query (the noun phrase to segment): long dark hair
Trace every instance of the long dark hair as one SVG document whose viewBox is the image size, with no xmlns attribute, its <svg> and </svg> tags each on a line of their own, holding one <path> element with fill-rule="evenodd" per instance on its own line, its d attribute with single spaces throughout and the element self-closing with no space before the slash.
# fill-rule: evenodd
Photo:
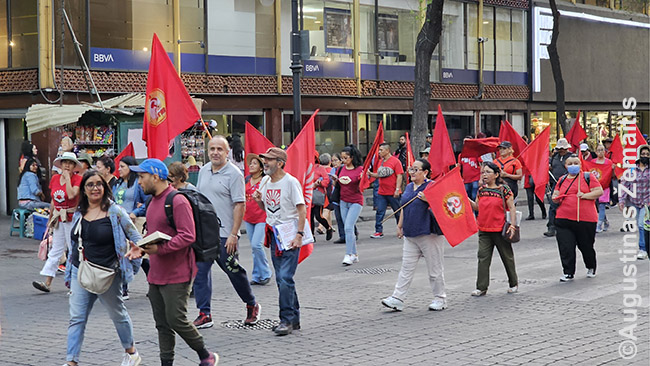
<svg viewBox="0 0 650 366">
<path fill-rule="evenodd" d="M 505 182 L 501 177 L 501 170 L 499 166 L 493 162 L 484 162 L 482 166 L 490 168 L 495 174 L 499 174 L 495 181 L 498 185 L 502 185 L 506 183 Z"/>
<path fill-rule="evenodd" d="M 244 161 L 244 148 L 242 144 L 241 138 L 239 134 L 236 134 L 232 135 L 232 142 L 230 143 L 233 157 L 236 162 L 240 162 Z"/>
<path fill-rule="evenodd" d="M 31 142 L 27 141 L 23 141 L 21 145 L 21 151 L 22 155 L 26 158 L 33 158 L 33 145 Z"/>
<path fill-rule="evenodd" d="M 351 145 L 345 146 L 342 150 L 342 152 L 344 152 L 349 155 L 352 159 L 352 163 L 355 168 L 363 165 L 363 162 L 360 151 L 358 149 L 354 144 L 349 144 Z"/>
<path fill-rule="evenodd" d="M 130 167 L 131 166 L 138 165 L 136 160 L 134 157 L 130 156 L 124 156 L 120 161 Z M 137 174 L 131 171 L 130 172 L 128 178 L 127 188 L 131 188 L 133 186 L 137 178 Z M 124 180 L 124 179 L 120 177 L 118 183 L 117 181 L 117 185 L 121 184 Z"/>
<path fill-rule="evenodd" d="M 23 164 L 23 169 L 18 178 L 18 184 L 20 184 L 20 182 L 23 176 L 26 172 L 31 172 L 30 168 L 32 164 L 36 163 L 39 167 L 35 173 L 39 181 L 39 183 L 42 179 L 40 165 L 35 159 L 34 157 L 29 157 L 25 162 L 24 166 Z"/>
<path fill-rule="evenodd" d="M 79 202 L 78 209 L 83 216 L 87 213 L 89 206 L 88 197 L 86 194 L 85 186 L 88 179 L 94 176 L 100 177 L 104 190 L 100 206 L 103 211 L 108 211 L 112 201 L 113 197 L 112 191 L 108 184 L 104 179 L 99 172 L 93 169 L 88 169 L 84 174 L 81 181 L 80 188 L 80 197 Z"/>
</svg>

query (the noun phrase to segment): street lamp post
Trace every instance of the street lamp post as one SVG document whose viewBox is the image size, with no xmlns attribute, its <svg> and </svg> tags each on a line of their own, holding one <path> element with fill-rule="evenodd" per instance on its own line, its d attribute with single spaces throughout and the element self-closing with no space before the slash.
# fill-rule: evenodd
<svg viewBox="0 0 650 366">
<path fill-rule="evenodd" d="M 299 30 L 298 7 L 298 0 L 292 0 L 292 26 L 291 41 L 292 60 L 291 64 L 293 87 L 293 119 L 291 133 L 293 140 L 297 135 L 301 128 L 301 107 L 300 76 L 303 67 L 301 57 L 301 42 Z"/>
</svg>

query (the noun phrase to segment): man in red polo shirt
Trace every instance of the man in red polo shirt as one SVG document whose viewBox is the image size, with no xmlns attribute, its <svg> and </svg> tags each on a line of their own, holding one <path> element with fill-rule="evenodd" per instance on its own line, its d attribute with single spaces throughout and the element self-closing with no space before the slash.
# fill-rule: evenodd
<svg viewBox="0 0 650 366">
<path fill-rule="evenodd" d="M 376 206 L 376 216 L 375 233 L 369 237 L 376 239 L 383 237 L 383 226 L 382 222 L 388 205 L 395 211 L 399 208 L 399 199 L 401 192 L 402 177 L 404 172 L 401 162 L 395 157 L 391 155 L 389 143 L 382 143 L 379 147 L 379 154 L 381 159 L 376 173 L 368 170 L 368 176 L 374 178 L 378 178 L 379 184 Z M 395 215 L 396 222 L 398 223 L 398 215 Z"/>
</svg>

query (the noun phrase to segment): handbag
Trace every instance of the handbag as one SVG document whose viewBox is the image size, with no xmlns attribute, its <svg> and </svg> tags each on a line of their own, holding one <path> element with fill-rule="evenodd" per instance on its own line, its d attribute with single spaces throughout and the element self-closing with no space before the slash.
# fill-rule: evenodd
<svg viewBox="0 0 650 366">
<path fill-rule="evenodd" d="M 46 233 L 45 238 L 43 238 L 39 245 L 38 256 L 39 260 L 46 261 L 50 250 L 51 248 L 51 235 L 48 233 Z"/>
<path fill-rule="evenodd" d="M 509 233 L 508 230 L 511 224 L 507 219 L 506 201 L 505 197 L 504 190 L 501 190 L 501 193 L 504 211 L 504 223 L 501 234 L 504 240 L 510 243 L 516 243 L 520 241 L 520 227 L 516 225 L 514 230 Z M 514 219 L 516 223 L 516 216 Z"/>
<path fill-rule="evenodd" d="M 319 206 L 324 206 L 325 200 L 325 194 L 319 190 L 318 189 L 314 189 L 312 195 L 312 205 Z"/>
<path fill-rule="evenodd" d="M 114 268 L 105 267 L 91 262 L 86 259 L 83 250 L 83 242 L 81 232 L 81 226 L 82 218 L 80 218 L 74 233 L 78 236 L 79 266 L 77 274 L 77 278 L 80 285 L 89 292 L 99 295 L 104 293 L 111 287 L 117 272 Z"/>
<path fill-rule="evenodd" d="M 337 179 L 337 181 L 334 185 L 334 187 L 331 194 L 329 198 L 329 201 L 335 203 L 339 203 L 340 201 L 340 185 Z M 341 168 L 340 168 L 336 170 L 336 175 L 338 179 L 340 172 Z"/>
</svg>

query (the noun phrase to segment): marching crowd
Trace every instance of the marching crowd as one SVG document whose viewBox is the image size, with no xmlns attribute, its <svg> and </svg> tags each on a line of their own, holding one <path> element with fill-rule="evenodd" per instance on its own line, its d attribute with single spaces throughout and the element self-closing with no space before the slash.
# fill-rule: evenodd
<svg viewBox="0 0 650 366">
<path fill-rule="evenodd" d="M 135 347 L 132 323 L 124 302 L 129 297 L 128 286 L 142 267 L 147 277 L 149 299 L 158 333 L 161 365 L 173 365 L 176 333 L 197 353 L 201 366 L 217 365 L 219 356 L 208 350 L 198 329 L 212 327 L 212 261 L 197 261 L 191 245 L 197 240 L 196 217 L 190 200 L 176 191 L 198 191 L 210 201 L 219 218 L 220 252 L 215 261 L 245 305 L 247 326 L 259 322 L 261 309 L 252 288 L 268 284 L 274 274 L 279 296 L 279 324 L 272 329 L 278 336 L 287 335 L 300 328 L 300 308 L 294 279 L 308 219 L 303 188 L 297 179 L 284 171 L 288 153 L 274 146 L 261 155 L 233 152 L 225 136 L 214 136 L 208 143 L 209 162 L 199 170 L 196 187 L 188 182 L 188 169 L 181 163 L 166 165 L 158 159 L 148 159 L 139 164 L 133 157 L 123 157 L 116 166 L 113 159 L 104 155 L 93 164 L 92 157 L 72 152 L 72 141 L 62 140 L 60 156 L 53 162 L 57 170 L 49 182 L 50 199 L 46 199 L 42 188 L 45 175 L 32 144 L 23 144 L 18 191 L 19 205 L 27 209 L 50 208 L 51 248 L 40 273 L 44 280 L 32 282 L 35 289 L 49 293 L 61 259 L 67 251 L 64 279 L 69 291 L 70 316 L 66 365 L 78 365 L 86 323 L 96 299 L 104 305 L 113 321 L 124 351 L 122 366 L 139 365 L 142 359 Z M 650 230 L 650 168 L 650 145 L 639 147 L 634 180 L 625 184 L 637 184 L 637 195 L 615 194 L 608 188 L 604 190 L 596 175 L 580 172 L 584 159 L 614 169 L 608 155 L 611 138 L 591 152 L 585 143 L 575 155 L 566 139 L 559 139 L 549 162 L 549 210 L 533 193 L 535 183 L 515 155 L 511 142 L 501 141 L 495 154 L 459 157 L 464 183 L 478 225 L 477 280 L 471 296 L 486 296 L 490 279 L 490 265 L 495 247 L 503 263 L 509 282 L 507 293 L 516 293 L 519 286 L 512 243 L 519 230 L 515 205 L 521 180 L 528 196 L 528 220 L 535 220 L 535 199 L 549 228 L 543 235 L 556 237 L 562 269 L 561 282 L 573 281 L 576 271 L 576 247 L 581 251 L 589 279 L 596 276 L 597 261 L 594 243 L 596 234 L 610 229 L 605 210 L 611 205 L 636 209 L 639 227 Z M 442 310 L 447 307 L 443 259 L 447 242 L 423 192 L 432 183 L 429 145 L 409 164 L 401 137 L 400 146 L 393 154 L 389 143 L 382 143 L 371 169 L 364 171 L 362 155 L 354 144 L 345 147 L 337 155 L 321 154 L 316 162 L 311 217 L 311 232 L 322 230 L 328 242 L 338 232 L 336 243 L 346 244 L 342 265 L 349 266 L 359 262 L 357 222 L 365 202 L 360 185 L 363 179 L 371 179 L 376 213 L 373 239 L 383 238 L 388 205 L 394 211 L 398 238 L 403 239 L 402 264 L 392 295 L 380 301 L 384 306 L 401 312 L 420 257 L 425 259 L 433 296 L 429 310 Z M 88 264 L 110 269 L 114 279 L 100 290 L 85 285 Z M 239 263 L 238 243 L 243 225 L 251 243 L 253 268 L 250 274 Z M 169 240 L 138 247 L 144 232 L 168 234 Z M 297 229 L 289 243 L 282 242 L 276 227 L 293 222 Z M 647 259 L 648 230 L 639 236 L 638 259 Z M 193 322 L 188 319 L 187 304 L 192 293 L 196 301 L 197 317 Z M 264 248 L 270 248 L 272 270 Z M 337 228 L 331 222 L 333 211 Z"/>
</svg>

